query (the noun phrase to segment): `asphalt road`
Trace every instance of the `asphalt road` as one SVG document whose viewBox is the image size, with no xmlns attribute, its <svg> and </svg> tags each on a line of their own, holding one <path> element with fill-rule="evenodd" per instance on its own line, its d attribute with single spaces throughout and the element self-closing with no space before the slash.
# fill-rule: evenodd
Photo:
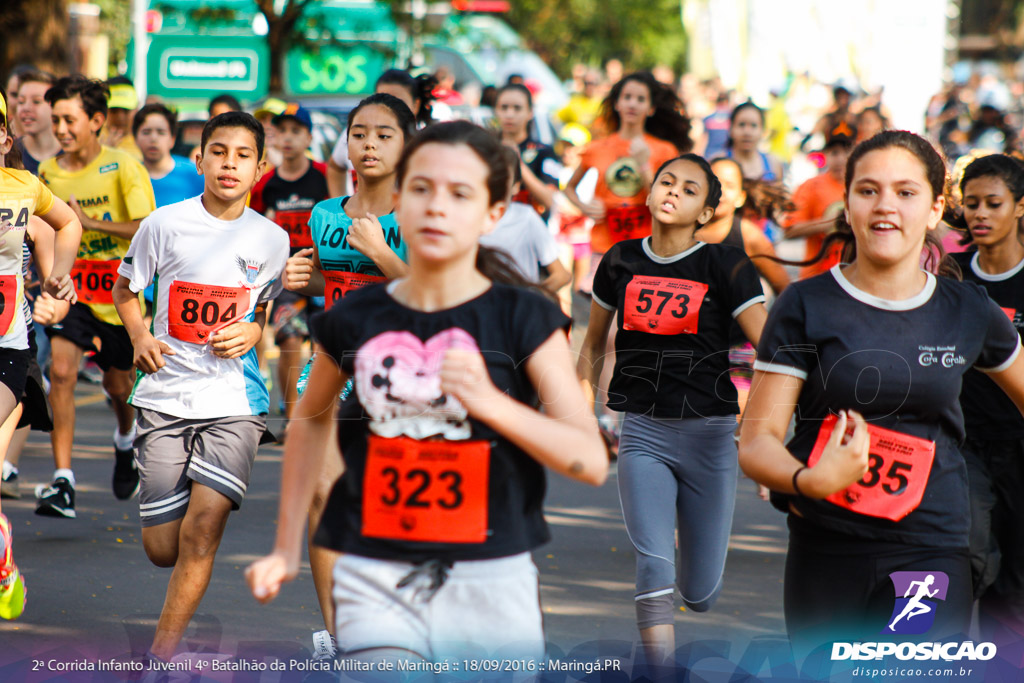
<svg viewBox="0 0 1024 683">
<path fill-rule="evenodd" d="M 53 467 L 47 435 L 33 434 L 20 462 L 22 499 L 3 501 L 3 509 L 13 523 L 15 558 L 27 581 L 28 605 L 20 620 L 0 623 L 0 680 L 118 680 L 123 674 L 63 670 L 78 664 L 130 659 L 147 649 L 163 600 L 169 571 L 151 566 L 142 550 L 137 501 L 117 501 L 111 491 L 113 417 L 96 385 L 80 384 L 74 464 L 77 481 L 76 520 L 35 516 L 33 485 L 49 481 Z M 612 654 L 623 668 L 633 660 L 636 636 L 633 602 L 634 557 L 621 520 L 614 468 L 608 482 L 598 490 L 552 476 L 546 506 L 554 540 L 534 554 L 541 577 L 541 594 L 550 656 L 581 662 Z M 190 651 L 243 657 L 258 653 L 306 660 L 311 634 L 322 624 L 308 568 L 270 606 L 260 606 L 251 598 L 241 575 L 246 565 L 271 547 L 275 525 L 281 447 L 267 446 L 260 449 L 243 509 L 232 515 L 217 558 L 212 582 L 183 646 Z M 685 654 L 688 646 L 707 647 L 735 662 L 754 638 L 782 638 L 781 581 L 785 545 L 783 518 L 758 499 L 750 480 L 741 479 L 724 592 L 711 613 L 677 612 L 677 641 Z M 220 675 L 204 673 L 210 680 L 231 680 Z"/>
</svg>

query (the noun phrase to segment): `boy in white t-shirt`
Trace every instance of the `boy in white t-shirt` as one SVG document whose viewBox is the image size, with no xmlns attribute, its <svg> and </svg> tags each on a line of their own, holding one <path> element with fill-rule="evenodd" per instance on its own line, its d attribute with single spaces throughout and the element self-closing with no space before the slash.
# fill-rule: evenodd
<svg viewBox="0 0 1024 683">
<path fill-rule="evenodd" d="M 204 127 L 197 167 L 206 180 L 203 195 L 158 209 L 142 222 L 118 271 L 112 298 L 133 344 L 135 365 L 141 372 L 129 402 L 139 410 L 135 450 L 141 478 L 140 505 L 143 544 L 149 559 L 157 566 L 174 568 L 149 656 L 167 661 L 173 654 L 208 585 L 216 552 L 230 511 L 238 508 L 245 493 L 256 449 L 264 432 L 269 401 L 253 348 L 262 335 L 266 302 L 283 290 L 281 277 L 288 255 L 288 236 L 278 226 L 245 206 L 248 194 L 263 173 L 264 128 L 249 114 L 229 111 L 212 119 Z M 145 326 L 137 294 L 155 282 L 153 332 Z"/>
<path fill-rule="evenodd" d="M 558 247 L 547 226 L 532 205 L 509 200 L 506 211 L 493 230 L 480 238 L 479 243 L 483 246 L 500 250 L 507 254 L 525 279 L 555 293 L 572 280 L 571 275 L 558 259 Z M 512 171 L 510 197 L 514 197 L 522 188 L 522 179 L 518 154 L 510 151 L 505 157 Z M 541 278 L 541 268 L 547 269 L 546 277 Z"/>
</svg>

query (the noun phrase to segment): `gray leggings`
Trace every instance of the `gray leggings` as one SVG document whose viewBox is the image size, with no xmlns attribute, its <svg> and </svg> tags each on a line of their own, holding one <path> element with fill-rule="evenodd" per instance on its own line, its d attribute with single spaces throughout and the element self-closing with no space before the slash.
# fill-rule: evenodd
<svg viewBox="0 0 1024 683">
<path fill-rule="evenodd" d="M 637 555 L 636 596 L 639 628 L 673 622 L 671 598 L 674 585 L 678 586 L 684 603 L 691 611 L 702 612 L 710 609 L 720 593 L 733 515 L 738 467 L 736 446 L 733 437 L 736 427 L 735 418 L 691 418 L 675 420 L 662 420 L 626 413 L 621 434 L 618 465 L 619 492 L 626 529 Z M 679 536 L 678 563 L 677 567 L 674 530 L 678 521 Z"/>
</svg>

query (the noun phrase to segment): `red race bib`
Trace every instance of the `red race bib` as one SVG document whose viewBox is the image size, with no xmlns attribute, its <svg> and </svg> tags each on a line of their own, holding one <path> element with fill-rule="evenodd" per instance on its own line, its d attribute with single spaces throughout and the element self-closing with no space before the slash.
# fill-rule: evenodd
<svg viewBox="0 0 1024 683">
<path fill-rule="evenodd" d="M 336 302 L 350 292 L 371 284 L 386 281 L 386 277 L 339 271 L 322 271 L 325 281 L 325 302 L 328 309 Z"/>
<path fill-rule="evenodd" d="M 440 543 L 481 543 L 486 540 L 488 521 L 488 485 L 490 446 L 487 441 L 420 441 L 405 437 L 386 438 L 370 435 L 363 486 L 362 533 L 369 537 Z"/>
<path fill-rule="evenodd" d="M 112 289 L 118 277 L 117 271 L 121 261 L 117 259 L 113 260 L 99 260 L 77 259 L 70 273 L 80 301 L 87 304 L 112 304 Z"/>
<path fill-rule="evenodd" d="M 935 453 L 935 442 L 874 426 L 869 424 L 869 469 L 863 479 L 825 498 L 830 502 L 859 514 L 898 521 L 918 507 L 926 487 Z M 830 415 L 823 423 L 808 461 L 808 466 L 813 467 L 820 457 L 838 419 L 836 415 Z"/>
<path fill-rule="evenodd" d="M 289 234 L 290 247 L 294 249 L 313 247 L 313 242 L 309 225 L 311 211 L 277 211 L 274 216 L 274 221 Z"/>
<path fill-rule="evenodd" d="M 207 343 L 211 335 L 220 329 L 240 320 L 247 314 L 250 301 L 250 290 L 243 287 L 215 286 L 178 281 L 174 281 L 169 288 L 168 317 L 168 331 L 172 337 L 187 342 L 199 344 Z"/>
<path fill-rule="evenodd" d="M 2 275 L 0 278 L 0 335 L 9 330 L 14 317 L 19 308 L 17 295 L 19 275 Z"/>
<path fill-rule="evenodd" d="M 1001 307 L 1001 309 L 1008 317 L 1011 322 L 1013 322 L 1015 318 L 1016 314 L 1016 310 L 1012 308 L 1005 307 Z"/>
<path fill-rule="evenodd" d="M 639 204 L 630 206 L 621 206 L 609 208 L 606 213 L 606 220 L 612 240 L 616 242 L 624 240 L 641 238 L 649 236 L 652 230 L 651 213 L 645 204 Z"/>
<path fill-rule="evenodd" d="M 623 316 L 623 329 L 665 335 L 688 334 L 697 333 L 700 308 L 708 289 L 708 285 L 687 280 L 649 276 L 634 276 L 626 288 Z"/>
</svg>

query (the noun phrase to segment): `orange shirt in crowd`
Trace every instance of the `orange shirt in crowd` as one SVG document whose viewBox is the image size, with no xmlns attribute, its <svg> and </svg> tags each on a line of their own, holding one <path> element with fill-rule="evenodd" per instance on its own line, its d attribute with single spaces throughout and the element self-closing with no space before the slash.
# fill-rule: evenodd
<svg viewBox="0 0 1024 683">
<path fill-rule="evenodd" d="M 796 209 L 788 215 L 787 227 L 806 222 L 829 218 L 833 219 L 840 215 L 844 207 L 845 186 L 830 173 L 824 172 L 803 183 L 791 197 Z M 800 274 L 800 280 L 825 272 L 840 261 L 842 245 L 835 245 L 829 252 L 824 259 L 813 265 L 804 267 Z M 806 238 L 805 259 L 814 258 L 828 233 L 812 235 Z"/>
<path fill-rule="evenodd" d="M 581 165 L 586 168 L 596 168 L 599 174 L 594 197 L 605 205 L 606 216 L 604 221 L 596 222 L 591 233 L 591 248 L 594 253 L 604 253 L 614 244 L 622 240 L 645 237 L 651 234 L 651 218 L 646 203 L 649 188 L 643 180 L 641 170 L 630 154 L 631 141 L 615 133 L 607 137 L 590 143 L 581 154 Z M 652 174 L 664 163 L 678 156 L 676 148 L 671 144 L 644 133 L 643 138 L 651 150 L 649 163 Z"/>
</svg>

